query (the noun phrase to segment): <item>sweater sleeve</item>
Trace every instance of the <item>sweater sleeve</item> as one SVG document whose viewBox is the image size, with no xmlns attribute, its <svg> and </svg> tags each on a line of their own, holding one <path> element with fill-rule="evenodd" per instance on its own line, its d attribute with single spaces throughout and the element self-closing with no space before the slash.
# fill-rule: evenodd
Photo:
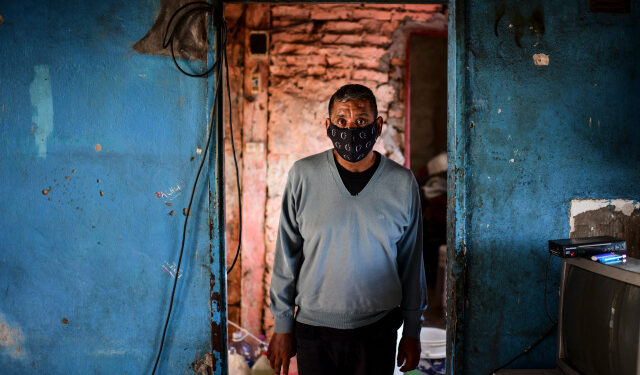
<svg viewBox="0 0 640 375">
<path fill-rule="evenodd" d="M 422 314 L 427 305 L 426 288 L 426 280 L 423 259 L 423 228 L 419 189 L 416 180 L 412 177 L 412 183 L 410 195 L 410 222 L 401 238 L 397 244 L 397 258 L 399 274 L 402 286 L 402 299 L 401 306 L 404 323 L 403 336 L 408 337 L 419 338 L 422 321 Z"/>
<path fill-rule="evenodd" d="M 283 194 L 281 212 L 276 244 L 273 270 L 270 287 L 270 298 L 271 304 L 270 309 L 274 317 L 274 333 L 293 333 L 296 290 L 296 285 L 302 257 L 302 250 L 303 240 L 300 234 L 296 216 L 296 202 L 292 186 L 292 171 L 290 171 L 287 180 L 285 190 Z"/>
</svg>

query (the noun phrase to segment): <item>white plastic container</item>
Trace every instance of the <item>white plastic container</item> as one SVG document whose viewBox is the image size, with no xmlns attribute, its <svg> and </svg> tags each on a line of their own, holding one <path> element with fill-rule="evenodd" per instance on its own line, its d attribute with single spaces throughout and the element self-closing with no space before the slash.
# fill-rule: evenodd
<svg viewBox="0 0 640 375">
<path fill-rule="evenodd" d="M 271 367 L 268 359 L 264 353 L 258 358 L 251 370 L 251 375 L 274 375 L 275 373 L 273 369 Z"/>
<path fill-rule="evenodd" d="M 247 362 L 244 357 L 236 352 L 235 348 L 232 347 L 228 352 L 228 365 L 229 375 L 250 375 L 250 369 Z"/>
<path fill-rule="evenodd" d="M 420 334 L 421 350 L 421 358 L 432 359 L 442 359 L 446 357 L 446 331 L 442 329 L 430 327 L 423 327 Z"/>
</svg>

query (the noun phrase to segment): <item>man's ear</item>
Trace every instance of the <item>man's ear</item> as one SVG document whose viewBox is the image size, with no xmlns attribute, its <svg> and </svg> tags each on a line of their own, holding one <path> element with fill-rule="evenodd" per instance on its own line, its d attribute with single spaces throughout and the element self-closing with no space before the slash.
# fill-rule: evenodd
<svg viewBox="0 0 640 375">
<path fill-rule="evenodd" d="M 325 130 L 328 130 L 329 127 L 331 122 L 329 118 L 326 118 L 325 123 Z"/>
<path fill-rule="evenodd" d="M 383 119 L 380 115 L 376 120 L 376 122 L 378 129 L 378 134 L 380 135 L 382 132 Z"/>
</svg>

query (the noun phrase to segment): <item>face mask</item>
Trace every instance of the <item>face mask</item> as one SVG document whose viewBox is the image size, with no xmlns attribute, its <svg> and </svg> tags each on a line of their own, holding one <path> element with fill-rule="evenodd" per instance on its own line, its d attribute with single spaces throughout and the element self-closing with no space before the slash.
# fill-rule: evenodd
<svg viewBox="0 0 640 375">
<path fill-rule="evenodd" d="M 340 156 L 345 160 L 351 162 L 356 162 L 362 160 L 372 150 L 378 135 L 378 128 L 375 121 L 366 126 L 358 128 L 341 128 L 331 123 L 327 130 L 327 134 L 333 143 L 335 149 Z"/>
</svg>

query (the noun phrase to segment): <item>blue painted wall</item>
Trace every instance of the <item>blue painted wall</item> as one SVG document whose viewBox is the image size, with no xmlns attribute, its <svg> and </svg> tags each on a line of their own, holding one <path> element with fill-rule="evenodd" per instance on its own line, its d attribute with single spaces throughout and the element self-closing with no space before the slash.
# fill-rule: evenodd
<svg viewBox="0 0 640 375">
<path fill-rule="evenodd" d="M 121 374 L 150 373 L 160 339 L 173 279 L 167 271 L 177 260 L 186 206 L 200 156 L 196 150 L 204 147 L 211 86 L 207 79 L 192 79 L 179 73 L 168 58 L 136 54 L 131 46 L 148 32 L 159 9 L 159 1 L 58 2 L 29 0 L 2 3 L 0 11 L 5 23 L 0 24 L 0 208 L 0 373 L 5 374 L 68 374 L 72 373 Z M 175 304 L 159 373 L 191 373 L 190 364 L 211 349 L 210 301 L 209 196 L 206 177 L 201 179 L 191 216 Z"/>
<path fill-rule="evenodd" d="M 617 198 L 640 199 L 640 127 L 637 123 L 637 112 L 640 107 L 640 71 L 639 62 L 640 9 L 632 2 L 633 14 L 590 14 L 587 1 L 550 1 L 520 2 L 471 0 L 452 3 L 456 13 L 451 17 L 456 29 L 456 39 L 450 50 L 456 90 L 456 106 L 450 113 L 451 185 L 458 190 L 453 203 L 458 208 L 449 234 L 455 248 L 450 261 L 466 284 L 453 295 L 459 321 L 457 345 L 453 362 L 457 374 L 485 374 L 512 358 L 538 338 L 550 325 L 543 308 L 547 239 L 569 237 L 569 206 L 571 198 Z M 554 334 L 526 356 L 513 364 L 514 368 L 555 367 L 556 338 Z M 551 265 L 547 296 L 551 315 L 556 317 L 559 263 L 554 257 Z M 535 66 L 532 57 L 538 53 L 549 55 L 549 66 Z"/>
</svg>

